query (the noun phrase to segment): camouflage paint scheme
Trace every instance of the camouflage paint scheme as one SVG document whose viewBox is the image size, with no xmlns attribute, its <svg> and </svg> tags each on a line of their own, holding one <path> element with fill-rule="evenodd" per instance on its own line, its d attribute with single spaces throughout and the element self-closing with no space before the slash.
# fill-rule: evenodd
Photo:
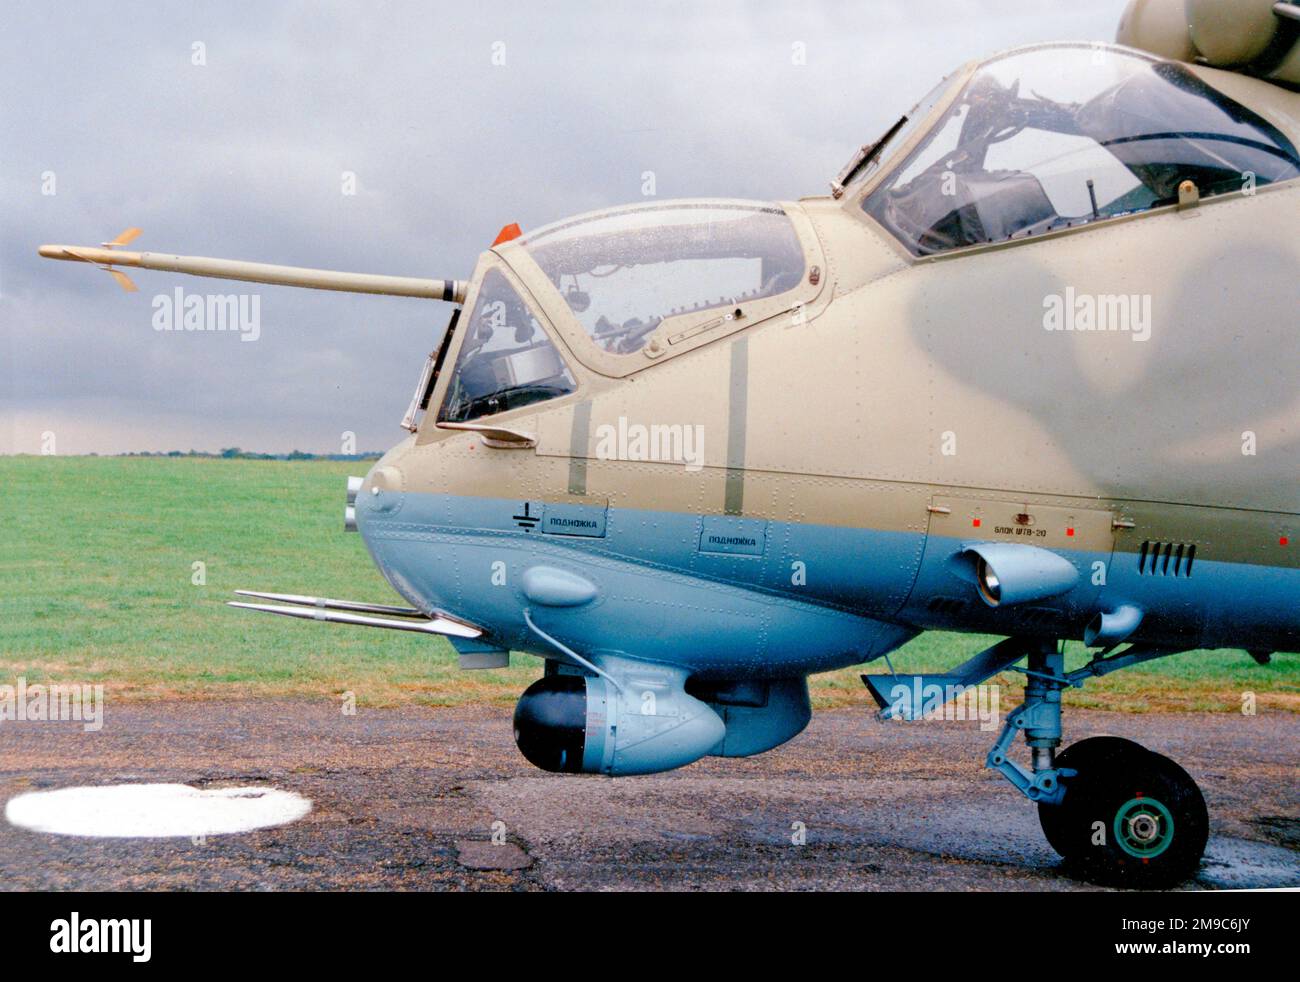
<svg viewBox="0 0 1300 982">
<path fill-rule="evenodd" d="M 484 254 L 469 285 L 468 310 L 486 270 L 498 267 L 547 323 L 579 383 L 573 394 L 492 417 L 491 423 L 536 437 L 536 448 L 489 447 L 477 433 L 438 428 L 434 414 L 372 469 L 359 500 L 358 522 L 377 563 L 407 599 L 487 626 L 497 646 L 557 655 L 523 624 L 525 570 L 539 562 L 588 578 L 599 590 L 594 604 L 547 609 L 546 630 L 577 649 L 683 665 L 697 672 L 777 678 L 864 662 L 931 628 L 1076 639 L 1096 613 L 1129 602 L 1146 613 L 1132 640 L 1168 646 L 1300 650 L 1300 551 L 1297 546 L 1300 346 L 1294 315 L 1300 308 L 1300 184 L 1291 181 L 1036 236 L 916 258 L 861 210 L 861 200 L 890 175 L 887 169 L 847 195 L 784 202 L 816 279 L 670 349 L 654 342 L 718 311 L 668 319 L 641 352 L 615 356 L 596 347 L 518 240 Z M 1075 589 L 1041 604 L 988 607 L 952 558 L 973 541 L 1031 542 L 1068 558 L 1081 572 Z M 1152 294 L 1154 328 L 1142 345 L 1125 334 L 1062 334 L 1043 330 L 1043 298 L 1070 288 L 1085 294 Z M 696 425 L 704 435 L 704 466 L 599 458 L 597 432 L 620 421 Z M 1300 96 L 1263 80 L 1192 65 L 1202 79 L 1300 141 Z M 512 521 L 525 503 L 598 515 L 603 535 L 553 535 Z M 757 555 L 710 553 L 701 536 L 720 531 L 755 537 Z M 495 561 L 509 568 L 505 588 L 491 586 Z M 1259 453 L 1242 455 L 1245 430 L 1257 434 Z M 439 406 L 449 382 L 445 371 L 428 405 Z"/>
<path fill-rule="evenodd" d="M 656 204 L 553 225 L 524 239 L 509 225 L 463 284 L 115 251 L 140 233 L 132 228 L 101 248 L 41 246 L 42 256 L 98 264 L 131 290 L 118 265 L 335 289 L 444 298 L 471 312 L 429 361 L 405 424 L 414 432 L 350 485 L 346 526 L 359 530 L 377 566 L 413 609 L 293 595 L 252 594 L 291 605 L 235 604 L 276 614 L 448 635 L 466 669 L 501 666 L 515 649 L 544 656 L 547 673 L 522 695 L 514 717 L 516 744 L 545 770 L 623 775 L 669 770 L 708 755 L 750 756 L 790 740 L 809 722 L 808 674 L 873 661 L 929 628 L 1007 636 L 943 676 L 863 676 L 883 715 L 913 718 L 1025 659 L 1025 703 L 1010 712 L 986 760 L 1038 807 L 1050 845 L 1101 883 L 1167 886 L 1194 873 L 1208 838 L 1207 807 L 1192 778 L 1171 760 L 1113 736 L 1080 741 L 1061 752 L 1061 691 L 1107 672 L 1191 648 L 1241 647 L 1262 660 L 1273 651 L 1300 651 L 1300 385 L 1300 236 L 1300 3 L 1265 0 L 1132 0 L 1118 32 L 1125 45 L 1037 45 L 1009 58 L 1142 62 L 1142 68 L 1084 103 L 1000 81 L 995 58 L 961 68 L 879 143 L 857 155 L 825 196 L 780 203 L 682 202 L 702 231 L 682 233 Z M 577 279 L 680 260 L 687 256 L 759 261 L 759 289 L 728 292 L 711 273 L 690 286 L 714 296 L 615 324 L 580 320 L 592 301 Z M 1096 142 L 1127 168 L 1139 187 L 1108 191 L 1102 210 L 1092 161 L 1066 174 L 1092 207 L 1057 208 L 1035 173 L 987 160 L 990 147 L 1026 130 Z M 554 236 L 578 225 L 632 217 L 653 258 L 591 250 L 579 265 L 554 264 Z M 960 195 L 911 229 L 917 182 L 941 176 L 927 141 L 960 114 Z M 1140 330 L 1057 330 L 1050 312 L 1078 297 L 1146 303 Z M 691 460 L 609 450 L 629 427 L 677 427 L 696 436 Z M 782 225 L 778 252 L 735 250 L 724 211 Z M 1058 642 L 1078 638 L 1097 651 L 1088 665 L 1067 673 Z M 514 322 L 480 323 L 476 305 L 501 291 Z M 1186 148 L 1192 156 L 1143 154 L 1140 141 Z M 1030 749 L 1032 770 L 1009 756 L 1018 734 Z M 1260 175 L 1233 162 L 1272 153 Z M 516 349 L 490 348 L 513 326 Z M 1097 137 L 1094 110 L 1116 125 Z"/>
</svg>

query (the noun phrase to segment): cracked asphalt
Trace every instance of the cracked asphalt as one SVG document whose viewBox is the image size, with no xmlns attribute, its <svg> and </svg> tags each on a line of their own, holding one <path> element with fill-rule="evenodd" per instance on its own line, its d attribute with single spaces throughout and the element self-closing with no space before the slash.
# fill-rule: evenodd
<svg viewBox="0 0 1300 982">
<path fill-rule="evenodd" d="M 203 787 L 250 785 L 289 789 L 312 799 L 313 811 L 295 824 L 201 841 L 75 838 L 31 832 L 0 821 L 0 888 L 8 890 L 773 890 L 1095 890 L 1066 876 L 1040 832 L 1034 808 L 981 763 L 994 736 L 971 722 L 878 723 L 865 708 L 817 712 L 806 732 L 778 750 L 747 760 L 708 759 L 676 772 L 636 778 L 549 775 L 534 769 L 516 752 L 511 735 L 511 706 L 361 708 L 346 717 L 332 701 L 152 701 L 108 707 L 103 731 L 86 734 L 77 723 L 0 723 L 0 802 L 27 791 L 82 785 L 173 782 Z M 1211 839 L 1206 860 L 1189 889 L 1300 886 L 1300 790 L 1296 787 L 1300 718 L 1294 715 L 1128 714 L 1067 710 L 1067 743 L 1104 732 L 1130 737 L 1179 761 L 1202 786 L 1211 812 Z"/>
</svg>

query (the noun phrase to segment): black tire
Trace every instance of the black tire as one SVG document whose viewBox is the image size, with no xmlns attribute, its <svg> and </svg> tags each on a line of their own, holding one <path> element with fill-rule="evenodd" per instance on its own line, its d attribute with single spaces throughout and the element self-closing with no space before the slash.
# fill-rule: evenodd
<svg viewBox="0 0 1300 982">
<path fill-rule="evenodd" d="M 1168 758 L 1143 749 L 1137 754 L 1130 748 L 1112 745 L 1109 753 L 1099 749 L 1076 757 L 1067 765 L 1080 771 L 1068 784 L 1065 799 L 1052 819 L 1060 851 L 1070 871 L 1099 884 L 1132 888 L 1161 888 L 1171 886 L 1196 874 L 1208 837 L 1208 813 L 1201 791 L 1185 770 Z"/>
<path fill-rule="evenodd" d="M 1136 742 L 1115 736 L 1096 736 L 1074 743 L 1056 756 L 1055 767 L 1076 769 L 1081 773 L 1100 767 L 1115 767 L 1125 771 L 1127 760 L 1136 760 L 1151 752 Z M 1066 856 L 1066 811 L 1063 805 L 1039 803 L 1038 810 L 1041 827 L 1048 842 L 1059 855 Z M 1070 778 L 1062 778 L 1069 798 Z"/>
</svg>

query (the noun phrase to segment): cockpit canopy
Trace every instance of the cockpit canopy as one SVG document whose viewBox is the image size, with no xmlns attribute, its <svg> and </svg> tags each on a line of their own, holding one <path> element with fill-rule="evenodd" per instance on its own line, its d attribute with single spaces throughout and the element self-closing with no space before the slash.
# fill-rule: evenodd
<svg viewBox="0 0 1300 982">
<path fill-rule="evenodd" d="M 1179 184 L 1192 180 L 1202 197 L 1245 189 L 1300 176 L 1300 159 L 1292 142 L 1268 121 L 1204 83 L 1184 65 L 1109 46 L 1054 44 L 1013 51 L 984 63 L 951 95 L 958 80 L 934 90 L 907 122 L 912 127 L 943 105 L 923 136 L 864 199 L 861 207 L 917 255 L 1019 238 L 1177 202 Z M 857 181 L 886 166 L 888 158 L 907 148 L 910 126 L 898 126 Z"/>
<path fill-rule="evenodd" d="M 1206 84 L 1187 66 L 1107 45 L 1049 44 L 1012 51 L 948 77 L 878 142 L 855 156 L 833 187 L 851 209 L 861 208 L 917 256 L 1018 239 L 1175 203 L 1183 182 L 1194 182 L 1201 198 L 1300 177 L 1300 158 L 1290 139 L 1267 120 Z M 708 199 L 641 204 L 578 216 L 539 229 L 488 255 L 464 326 L 451 329 L 427 366 L 407 421 L 428 405 L 455 335 L 460 341 L 439 411 L 439 421 L 464 423 L 576 392 L 577 382 L 565 359 L 573 354 L 585 368 L 618 378 L 815 297 L 822 280 L 815 237 L 801 213 L 770 202 Z"/>
<path fill-rule="evenodd" d="M 480 280 L 470 288 L 471 305 L 465 325 L 452 328 L 427 368 L 408 420 L 427 405 L 455 332 L 463 335 L 439 411 L 438 422 L 465 423 L 569 394 L 578 386 L 555 338 L 562 337 L 570 350 L 580 340 L 579 359 L 590 367 L 590 355 L 618 362 L 642 350 L 662 325 L 661 338 L 629 366 L 633 371 L 669 354 L 726 334 L 725 324 L 748 324 L 775 313 L 803 283 L 807 264 L 805 246 L 787 211 L 775 203 L 712 199 L 637 205 L 578 216 L 542 228 L 488 256 Z M 572 315 L 572 327 L 552 323 L 566 308 Z M 725 307 L 721 314 L 702 313 Z"/>
<path fill-rule="evenodd" d="M 440 422 L 466 422 L 567 394 L 575 390 L 575 381 L 558 350 L 540 324 L 535 314 L 498 268 L 488 268 L 479 287 L 477 299 L 464 330 L 465 335 L 439 416 Z"/>
<path fill-rule="evenodd" d="M 792 222 L 778 204 L 748 201 L 698 200 L 634 206 L 581 216 L 538 229 L 520 242 L 531 258 L 549 279 L 593 341 L 605 352 L 627 354 L 640 350 L 663 320 L 677 315 L 745 303 L 786 292 L 801 283 L 805 267 L 804 253 Z"/>
</svg>

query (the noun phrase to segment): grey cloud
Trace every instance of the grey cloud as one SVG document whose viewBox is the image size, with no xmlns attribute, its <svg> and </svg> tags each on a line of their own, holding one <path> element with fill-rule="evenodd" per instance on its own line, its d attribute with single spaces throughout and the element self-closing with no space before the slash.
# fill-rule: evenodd
<svg viewBox="0 0 1300 982">
<path fill-rule="evenodd" d="M 1124 0 L 1050 4 L 994 0 L 935 8 L 901 1 L 865 4 L 215 4 L 9 5 L 0 51 L 3 223 L 0 227 L 0 355 L 0 452 L 32 452 L 45 429 L 57 430 L 60 452 L 222 447 L 336 450 L 342 430 L 355 431 L 364 449 L 391 445 L 422 361 L 447 321 L 443 304 L 261 288 L 263 337 L 253 345 L 228 335 L 167 335 L 152 331 L 150 297 L 177 287 L 207 291 L 204 281 L 140 272 L 140 294 L 123 295 L 103 273 L 35 257 L 39 242 L 97 243 L 132 223 L 144 227 L 143 249 L 412 275 L 463 277 L 503 224 L 517 220 L 526 228 L 639 197 L 642 172 L 655 171 L 659 197 L 714 195 L 783 199 L 822 192 L 845 158 L 958 64 L 997 49 L 1043 39 L 1112 37 Z M 357 173 L 359 194 L 340 195 L 341 172 Z M 44 171 L 57 174 L 57 196 L 39 194 Z M 205 44 L 207 66 L 191 65 L 191 44 Z M 806 44 L 807 65 L 790 64 L 794 42 Z M 505 43 L 506 65 L 491 65 L 493 43 Z"/>
</svg>

